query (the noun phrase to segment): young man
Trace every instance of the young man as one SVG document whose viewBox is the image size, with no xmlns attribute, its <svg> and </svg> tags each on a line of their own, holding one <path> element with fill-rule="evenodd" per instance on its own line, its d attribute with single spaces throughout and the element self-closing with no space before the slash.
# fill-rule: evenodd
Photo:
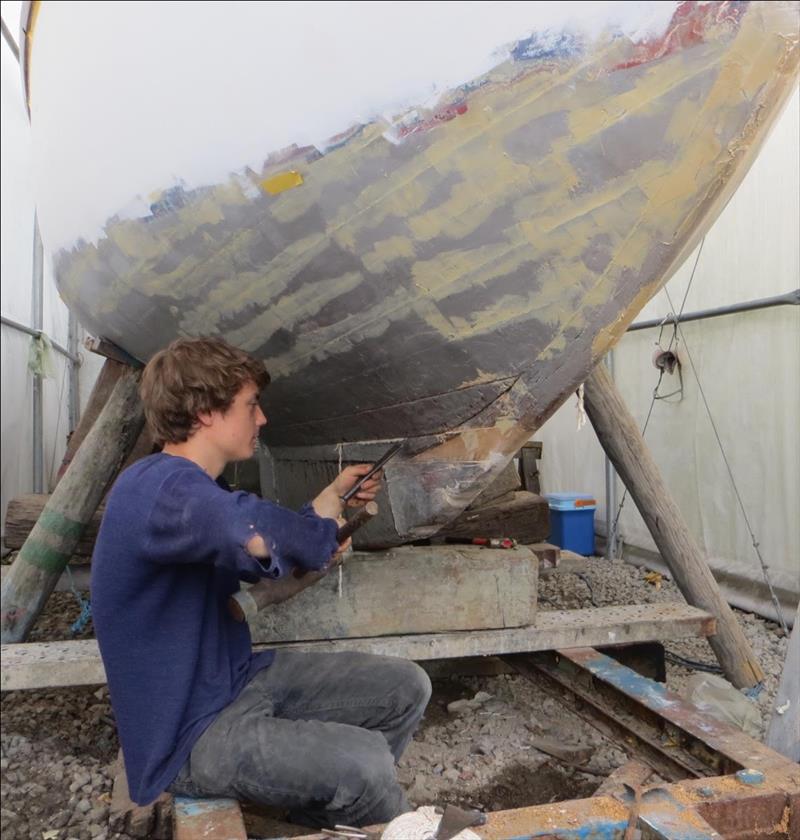
<svg viewBox="0 0 800 840">
<path fill-rule="evenodd" d="M 227 602 L 241 580 L 273 579 L 275 602 L 286 599 L 325 575 L 342 557 L 335 533 L 344 508 L 339 497 L 369 470 L 369 465 L 349 467 L 297 514 L 245 492 L 232 492 L 220 475 L 228 462 L 251 457 L 265 419 L 258 396 L 270 379 L 261 363 L 219 339 L 178 340 L 154 356 L 144 370 L 140 389 L 148 423 L 163 451 L 136 462 L 121 474 L 110 493 L 92 561 L 92 596 L 94 625 L 106 671 L 132 799 L 145 805 L 165 790 L 188 796 L 227 796 L 290 809 L 290 819 L 312 826 L 359 825 L 388 821 L 409 808 L 396 778 L 395 765 L 412 736 L 430 696 L 430 682 L 422 669 L 407 660 L 353 653 L 252 652 L 248 627 L 229 616 Z M 361 504 L 375 497 L 380 477 L 374 477 L 356 494 Z M 308 572 L 299 578 L 291 573 L 296 569 Z"/>
</svg>

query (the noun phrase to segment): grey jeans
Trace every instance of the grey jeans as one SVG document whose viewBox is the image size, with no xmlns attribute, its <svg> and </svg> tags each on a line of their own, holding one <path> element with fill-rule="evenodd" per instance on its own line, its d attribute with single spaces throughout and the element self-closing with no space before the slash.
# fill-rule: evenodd
<svg viewBox="0 0 800 840">
<path fill-rule="evenodd" d="M 195 744 L 189 759 L 169 788 L 170 792 L 191 797 L 224 796 L 289 809 L 291 821 L 315 827 L 329 827 L 339 823 L 357 826 L 388 821 L 410 808 L 396 777 L 395 765 L 410 740 L 430 698 L 431 686 L 426 673 L 415 663 L 402 659 L 353 652 L 331 653 L 278 652 L 272 665 L 256 674 L 233 703 L 223 710 Z"/>
</svg>

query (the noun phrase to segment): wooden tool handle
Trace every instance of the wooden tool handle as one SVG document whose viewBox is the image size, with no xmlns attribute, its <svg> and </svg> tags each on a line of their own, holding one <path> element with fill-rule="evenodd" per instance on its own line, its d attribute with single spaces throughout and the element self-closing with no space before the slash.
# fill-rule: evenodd
<svg viewBox="0 0 800 840">
<path fill-rule="evenodd" d="M 269 602 L 269 595 L 272 582 L 264 580 L 245 590 L 241 590 L 229 598 L 228 603 L 229 613 L 238 622 L 249 621 Z M 378 504 L 372 501 L 366 504 L 350 519 L 338 529 L 336 537 L 337 541 L 341 546 L 353 533 L 365 524 L 379 512 Z M 295 569 L 293 573 L 295 577 L 300 578 L 307 574 L 309 570 L 301 569 Z"/>
<path fill-rule="evenodd" d="M 354 516 L 339 527 L 336 537 L 339 544 L 344 543 L 353 533 L 364 525 L 380 511 L 376 502 L 370 501 L 365 504 Z"/>
</svg>

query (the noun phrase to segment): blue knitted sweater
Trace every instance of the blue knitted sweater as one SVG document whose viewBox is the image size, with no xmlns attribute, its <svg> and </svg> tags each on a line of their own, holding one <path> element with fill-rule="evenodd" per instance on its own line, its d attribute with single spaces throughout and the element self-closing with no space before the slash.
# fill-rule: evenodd
<svg viewBox="0 0 800 840">
<path fill-rule="evenodd" d="M 93 621 L 106 672 L 132 800 L 143 805 L 155 799 L 174 779 L 198 738 L 221 710 L 232 702 L 256 671 L 271 664 L 273 651 L 253 655 L 248 625 L 236 622 L 228 613 L 227 599 L 240 588 L 239 579 L 279 578 L 295 566 L 307 569 L 322 569 L 336 551 L 336 521 L 318 517 L 309 504 L 296 513 L 244 492 L 232 492 L 222 479 L 217 483 L 192 461 L 160 452 L 138 461 L 121 474 L 110 493 L 93 554 L 91 589 Z M 259 562 L 242 547 L 254 534 L 260 534 L 270 550 L 270 559 Z"/>
</svg>

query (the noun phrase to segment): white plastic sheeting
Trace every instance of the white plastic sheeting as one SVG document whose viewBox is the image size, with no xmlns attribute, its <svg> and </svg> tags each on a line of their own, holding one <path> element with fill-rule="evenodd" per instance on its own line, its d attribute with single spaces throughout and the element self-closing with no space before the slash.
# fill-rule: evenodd
<svg viewBox="0 0 800 840">
<path fill-rule="evenodd" d="M 2 272 L 2 315 L 29 327 L 34 326 L 32 309 L 34 219 L 28 118 L 24 106 L 18 65 L 7 43 L 2 41 L 1 87 L 2 131 L 0 182 L 2 193 L 2 222 L 0 234 L 0 265 Z M 2 452 L 0 486 L 0 512 L 5 532 L 5 517 L 8 501 L 16 496 L 33 491 L 33 377 L 27 365 L 32 337 L 3 323 L 1 333 L 2 395 L 0 409 L 0 425 L 2 433 Z M 51 488 L 62 459 L 69 431 L 68 402 L 68 360 L 52 348 L 49 354 L 48 376 L 43 381 L 43 433 L 44 490 Z M 68 343 L 68 311 L 57 295 L 47 260 L 45 260 L 42 332 L 65 348 Z M 79 378 L 81 405 L 85 404 L 102 362 L 98 357 L 83 352 Z M 18 31 L 18 4 L 2 3 L 3 16 L 13 35 Z"/>
<path fill-rule="evenodd" d="M 748 517 L 773 580 L 780 591 L 786 619 L 790 624 L 800 588 L 800 306 L 786 306 L 685 323 L 677 348 L 683 371 L 684 394 L 655 402 L 645 439 L 688 525 L 706 554 L 730 601 L 746 608 L 770 614 L 762 571 L 700 393 L 702 385 Z M 707 236 L 684 307 L 686 313 L 785 293 L 800 287 L 800 105 L 795 94 L 739 190 Z M 576 432 L 577 402 L 572 398 L 534 436 L 544 442 L 542 469 L 543 492 L 589 492 L 597 496 L 596 526 L 599 533 L 606 531 L 604 455 L 590 424 Z M 628 333 L 614 351 L 614 380 L 641 427 L 647 415 L 658 376 L 652 360 L 660 330 L 655 328 Z M 618 521 L 627 559 L 645 558 L 652 564 L 656 547 L 630 496 Z M 698 252 L 691 255 L 666 287 L 676 311 L 680 309 Z M 636 319 L 641 321 L 664 317 L 674 310 L 663 289 Z M 663 378 L 659 393 L 668 394 L 680 387 L 677 373 Z M 667 349 L 673 330 L 668 324 L 663 331 L 661 344 Z M 625 487 L 616 479 L 617 501 L 621 500 Z M 689 352 L 697 369 L 696 378 L 689 362 Z"/>
</svg>

